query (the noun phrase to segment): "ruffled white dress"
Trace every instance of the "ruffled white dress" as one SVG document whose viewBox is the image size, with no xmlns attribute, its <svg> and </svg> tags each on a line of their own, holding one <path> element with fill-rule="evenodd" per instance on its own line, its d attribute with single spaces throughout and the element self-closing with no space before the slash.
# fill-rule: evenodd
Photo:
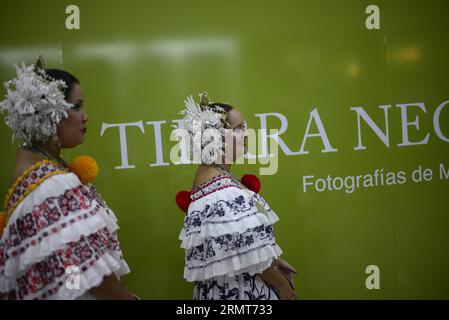
<svg viewBox="0 0 449 320">
<path fill-rule="evenodd" d="M 83 185 L 75 174 L 61 171 L 55 163 L 46 161 L 33 168 L 15 187 L 7 203 L 7 211 L 13 211 L 0 240 L 0 290 L 6 299 L 95 299 L 88 291 L 101 283 L 104 277 L 114 273 L 118 276 L 128 273 L 129 269 L 123 258 L 116 232 L 118 228 L 116 217 L 92 186 Z M 35 185 L 34 189 L 29 187 Z"/>
<path fill-rule="evenodd" d="M 277 257 L 282 254 L 281 248 L 276 244 L 273 224 L 278 221 L 278 217 L 260 195 L 242 187 L 230 177 L 225 175 L 219 175 L 195 188 L 191 192 L 191 201 L 179 238 L 182 242 L 181 247 L 185 249 L 185 260 L 184 279 L 195 284 L 193 299 L 226 300 L 277 300 L 278 296 L 274 288 L 257 275 L 267 269 Z"/>
</svg>

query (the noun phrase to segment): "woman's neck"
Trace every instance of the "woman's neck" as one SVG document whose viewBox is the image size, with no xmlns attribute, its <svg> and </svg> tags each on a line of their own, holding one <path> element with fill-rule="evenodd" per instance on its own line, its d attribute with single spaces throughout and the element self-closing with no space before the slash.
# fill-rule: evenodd
<svg viewBox="0 0 449 320">
<path fill-rule="evenodd" d="M 195 187 L 217 176 L 217 170 L 221 175 L 220 169 L 218 169 L 216 165 L 214 165 L 200 164 L 196 172 L 195 179 L 194 177 L 193 187 Z M 226 165 L 226 167 L 221 167 L 224 165 L 220 165 L 221 170 L 226 170 L 228 173 L 230 169 L 230 165 Z M 215 170 L 210 170 L 213 169 Z"/>
<path fill-rule="evenodd" d="M 47 143 L 36 143 L 35 146 L 49 154 L 56 159 L 60 159 L 61 158 L 60 154 L 61 148 L 58 146 L 56 146 L 50 142 L 45 142 Z"/>
<path fill-rule="evenodd" d="M 231 168 L 231 164 L 217 164 L 213 165 L 215 166 L 222 169 L 223 170 L 229 173 L 230 173 Z"/>
</svg>

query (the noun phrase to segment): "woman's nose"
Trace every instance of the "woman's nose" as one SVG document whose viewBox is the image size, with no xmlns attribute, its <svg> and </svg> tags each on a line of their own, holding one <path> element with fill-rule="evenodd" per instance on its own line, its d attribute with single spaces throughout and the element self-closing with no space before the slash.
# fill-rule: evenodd
<svg viewBox="0 0 449 320">
<path fill-rule="evenodd" d="M 86 123 L 88 120 L 88 115 L 85 113 L 83 113 L 83 115 L 82 119 L 83 123 Z"/>
</svg>

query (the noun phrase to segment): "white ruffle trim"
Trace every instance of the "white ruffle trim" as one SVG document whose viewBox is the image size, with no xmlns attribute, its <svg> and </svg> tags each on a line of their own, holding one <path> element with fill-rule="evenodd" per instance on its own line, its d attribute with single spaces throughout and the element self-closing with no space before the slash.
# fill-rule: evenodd
<svg viewBox="0 0 449 320">
<path fill-rule="evenodd" d="M 52 253 L 62 248 L 69 243 L 77 241 L 83 236 L 88 236 L 97 232 L 106 227 L 112 235 L 118 228 L 116 222 L 110 218 L 103 207 L 102 209 L 93 216 L 76 222 L 60 230 L 56 234 L 51 234 L 51 227 L 40 232 L 40 234 L 44 231 L 48 231 L 50 235 L 34 246 L 29 246 L 24 252 L 19 254 L 15 257 L 10 256 L 6 262 L 4 269 L 4 277 L 0 277 L 0 291 L 5 292 L 9 291 L 16 286 L 15 281 L 19 274 L 25 270 L 31 265 L 43 260 Z M 69 220 L 73 217 L 69 216 Z"/>
<path fill-rule="evenodd" d="M 80 187 L 89 190 L 89 193 L 92 193 L 91 187 L 82 184 L 77 176 L 73 173 L 66 173 L 52 176 L 48 178 L 35 189 L 27 195 L 25 199 L 19 203 L 19 204 L 12 213 L 7 226 L 5 226 L 3 234 L 0 240 L 2 242 L 9 238 L 9 225 L 15 223 L 18 219 L 31 212 L 32 212 L 35 206 L 42 203 L 49 198 L 56 198 L 61 196 L 67 191 L 71 189 Z M 117 219 L 112 211 L 108 207 L 104 207 L 107 211 L 109 218 L 107 222 L 111 229 L 115 228 Z M 92 200 L 91 208 L 94 208 L 98 202 L 96 200 Z M 78 214 L 80 212 L 74 212 L 74 214 Z M 91 210 L 90 208 L 84 210 Z"/>
<path fill-rule="evenodd" d="M 56 174 L 48 178 L 40 184 L 32 191 L 20 202 L 12 213 L 10 218 L 8 224 L 16 222 L 17 219 L 32 211 L 35 206 L 45 201 L 46 199 L 61 196 L 67 190 L 81 186 L 83 188 L 90 188 L 82 184 L 77 176 L 73 173 Z M 9 236 L 7 227 L 5 230 L 2 239 L 6 238 Z"/>
<path fill-rule="evenodd" d="M 68 289 L 65 285 L 60 288 L 57 293 L 48 298 L 54 300 L 68 300 L 75 299 L 85 294 L 91 289 L 100 285 L 103 281 L 104 277 L 111 275 L 113 273 L 118 276 L 126 274 L 130 272 L 129 268 L 125 261 L 121 260 L 119 257 L 115 257 L 109 253 L 106 253 L 84 272 L 80 274 L 80 285 L 79 289 Z"/>
<path fill-rule="evenodd" d="M 187 232 L 183 227 L 178 240 L 182 240 L 181 248 L 188 249 L 200 245 L 208 237 L 218 237 L 227 234 L 242 233 L 251 228 L 254 228 L 261 225 L 266 225 L 264 226 L 272 225 L 279 220 L 278 216 L 272 211 L 266 214 L 255 211 L 246 217 L 242 217 L 241 220 L 223 223 L 214 223 L 211 221 L 206 220 L 202 222 L 202 226 L 200 230 L 191 231 Z"/>
<path fill-rule="evenodd" d="M 282 253 L 281 249 L 277 244 L 272 245 L 270 244 L 264 247 L 250 251 L 239 256 L 237 255 L 231 258 L 224 257 L 216 261 L 210 262 L 206 262 L 206 266 L 189 270 L 187 264 L 184 270 L 184 279 L 190 282 L 199 281 L 203 281 L 214 277 L 226 275 L 232 277 L 244 273 L 248 273 L 251 275 L 262 272 L 268 268 L 271 264 L 273 259 L 278 258 Z"/>
<path fill-rule="evenodd" d="M 23 241 L 19 246 L 10 248 L 8 252 L 4 252 L 9 256 L 4 266 L 2 266 L 4 276 L 0 276 L 0 292 L 8 292 L 16 288 L 16 278 L 20 276 L 29 266 L 43 260 L 52 253 L 62 248 L 69 243 L 77 241 L 83 236 L 88 236 L 97 232 L 105 228 L 112 234 L 119 229 L 116 216 L 108 207 L 101 206 L 96 200 L 92 200 L 92 205 L 88 208 L 71 212 L 55 224 L 39 231 L 39 233 L 32 237 Z M 41 203 L 47 198 L 60 195 L 69 189 L 80 185 L 79 179 L 73 174 L 63 174 L 54 176 L 48 179 L 32 192 L 27 197 L 14 211 L 11 219 L 8 224 L 15 222 L 18 218 L 31 211 L 33 207 L 36 203 Z M 25 250 L 14 257 L 10 253 L 19 249 L 27 244 L 31 244 Z M 2 238 L 2 242 L 7 240 L 9 236 L 9 231 L 6 227 Z M 56 233 L 50 232 L 54 226 L 60 228 Z M 89 216 L 80 220 L 76 218 L 85 214 Z M 42 237 L 43 232 L 48 232 L 48 237 Z M 37 245 L 31 245 L 32 240 L 36 240 Z M 68 224 L 65 228 L 61 228 L 62 223 Z M 74 223 L 68 222 L 72 219 L 76 219 Z M 91 212 L 97 210 L 95 214 L 91 216 Z M 40 237 L 41 241 L 37 240 Z"/>
<path fill-rule="evenodd" d="M 208 237 L 217 237 L 225 234 L 242 233 L 249 229 L 262 225 L 266 226 L 275 224 L 280 219 L 260 195 L 256 195 L 261 198 L 263 207 L 265 212 L 260 212 L 254 203 L 256 194 L 248 190 L 245 191 L 235 187 L 231 187 L 215 191 L 193 202 L 189 207 L 186 219 L 188 219 L 198 212 L 205 212 L 204 215 L 207 216 L 209 212 L 204 211 L 212 210 L 216 204 L 224 201 L 230 203 L 235 202 L 235 199 L 243 196 L 244 202 L 246 206 L 253 204 L 252 208 L 244 212 L 238 212 L 237 214 L 233 208 L 225 205 L 220 208 L 224 210 L 224 215 L 219 217 L 215 216 L 202 219 L 200 227 L 192 227 L 188 231 L 183 227 L 178 238 L 182 241 L 181 248 L 188 249 L 199 245 Z"/>
<path fill-rule="evenodd" d="M 79 273 L 79 288 L 69 288 L 66 283 L 68 275 L 64 275 L 62 279 L 58 279 L 55 283 L 62 280 L 64 283 L 54 295 L 47 298 L 50 300 L 70 300 L 75 299 L 84 295 L 91 289 L 100 285 L 105 277 L 114 273 L 118 276 L 126 274 L 130 272 L 129 268 L 126 262 L 117 257 L 112 252 L 107 252 L 102 256 L 92 265 L 87 267 L 86 271 Z M 26 300 L 39 298 L 50 287 L 45 287 L 31 295 L 24 297 Z"/>
</svg>

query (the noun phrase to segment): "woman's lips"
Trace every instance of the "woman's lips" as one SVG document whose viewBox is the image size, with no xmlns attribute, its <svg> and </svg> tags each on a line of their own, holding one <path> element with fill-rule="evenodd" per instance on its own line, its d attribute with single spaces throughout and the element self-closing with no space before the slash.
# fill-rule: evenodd
<svg viewBox="0 0 449 320">
<path fill-rule="evenodd" d="M 87 128 L 85 128 L 81 130 L 83 134 L 86 134 L 87 132 Z"/>
</svg>

